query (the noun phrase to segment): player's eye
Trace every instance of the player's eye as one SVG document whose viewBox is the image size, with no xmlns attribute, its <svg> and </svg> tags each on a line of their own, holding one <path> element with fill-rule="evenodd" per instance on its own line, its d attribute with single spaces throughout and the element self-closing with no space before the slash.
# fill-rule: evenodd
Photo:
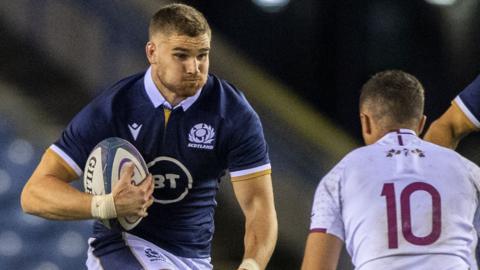
<svg viewBox="0 0 480 270">
<path fill-rule="evenodd" d="M 175 56 L 174 57 L 177 59 L 182 60 L 186 60 L 188 56 L 189 55 L 181 53 L 177 53 L 173 55 Z"/>
<path fill-rule="evenodd" d="M 203 53 L 199 55 L 198 54 L 197 59 L 201 61 L 201 60 L 205 60 L 207 58 L 208 54 L 209 53 Z"/>
</svg>

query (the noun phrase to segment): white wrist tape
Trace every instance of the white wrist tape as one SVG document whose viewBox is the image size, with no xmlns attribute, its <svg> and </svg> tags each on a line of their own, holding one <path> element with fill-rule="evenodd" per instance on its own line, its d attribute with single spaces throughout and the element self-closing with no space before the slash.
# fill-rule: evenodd
<svg viewBox="0 0 480 270">
<path fill-rule="evenodd" d="M 240 269 L 253 270 L 260 270 L 260 266 L 258 264 L 255 260 L 250 258 L 247 258 L 243 260 L 239 267 Z"/>
<path fill-rule="evenodd" d="M 114 202 L 113 195 L 111 192 L 110 194 L 102 195 L 95 195 L 92 197 L 91 208 L 91 212 L 93 217 L 97 219 L 109 219 L 117 217 L 117 215 Z"/>
</svg>

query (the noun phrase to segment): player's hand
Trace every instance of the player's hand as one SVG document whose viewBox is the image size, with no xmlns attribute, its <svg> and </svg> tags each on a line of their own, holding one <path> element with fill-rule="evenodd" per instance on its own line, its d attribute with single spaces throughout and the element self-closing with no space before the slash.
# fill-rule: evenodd
<svg viewBox="0 0 480 270">
<path fill-rule="evenodd" d="M 117 215 L 118 217 L 129 216 L 136 216 L 145 217 L 148 215 L 147 210 L 153 203 L 153 198 L 152 194 L 154 189 L 153 178 L 151 174 L 148 175 L 141 184 L 137 186 L 133 183 L 132 178 L 134 171 L 134 165 L 131 162 L 122 168 L 120 179 L 114 186 L 112 191 Z"/>
</svg>

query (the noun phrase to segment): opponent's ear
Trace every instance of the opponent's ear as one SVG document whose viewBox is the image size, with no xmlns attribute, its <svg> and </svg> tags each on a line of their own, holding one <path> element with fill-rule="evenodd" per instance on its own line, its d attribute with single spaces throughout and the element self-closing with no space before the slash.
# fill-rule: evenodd
<svg viewBox="0 0 480 270">
<path fill-rule="evenodd" d="M 148 41 L 145 47 L 146 53 L 147 58 L 150 64 L 155 64 L 156 62 L 155 54 L 156 50 L 156 46 L 154 42 Z"/>
<path fill-rule="evenodd" d="M 421 132 L 422 133 L 425 126 L 426 121 L 427 117 L 424 115 L 423 115 L 419 122 L 417 129 L 417 133 L 420 137 Z"/>
<path fill-rule="evenodd" d="M 369 115 L 365 113 L 361 113 L 360 115 L 362 130 L 362 134 L 365 144 L 368 145 L 374 143 L 376 140 L 376 135 L 378 134 L 374 133 L 379 131 L 377 130 L 376 129 L 375 124 L 372 117 Z"/>
<path fill-rule="evenodd" d="M 360 118 L 362 130 L 363 135 L 364 134 L 368 134 L 368 135 L 372 134 L 372 126 L 371 119 L 368 115 L 364 113 L 360 113 Z"/>
</svg>

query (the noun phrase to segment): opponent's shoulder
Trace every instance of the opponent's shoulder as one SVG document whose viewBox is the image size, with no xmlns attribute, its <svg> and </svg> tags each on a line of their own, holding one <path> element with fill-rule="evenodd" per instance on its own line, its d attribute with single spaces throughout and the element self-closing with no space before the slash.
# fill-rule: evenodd
<svg viewBox="0 0 480 270">
<path fill-rule="evenodd" d="M 344 168 L 350 172 L 353 171 L 362 171 L 364 172 L 372 170 L 376 170 L 383 167 L 383 162 L 385 162 L 385 158 L 388 157 L 388 153 L 394 149 L 395 151 L 400 150 L 394 148 L 390 145 L 381 144 L 379 142 L 368 145 L 361 146 L 352 150 L 344 156 L 344 158 L 338 164 L 342 164 L 341 168 Z"/>
<path fill-rule="evenodd" d="M 458 163 L 462 164 L 462 165 L 469 174 L 476 182 L 480 182 L 480 168 L 477 164 L 465 157 L 459 153 L 450 149 L 446 149 L 449 151 L 454 152 L 453 154 L 458 161 Z"/>
<path fill-rule="evenodd" d="M 331 182 L 335 182 L 340 181 L 343 177 L 346 169 L 352 166 L 352 164 L 356 164 L 355 160 L 357 160 L 359 156 L 358 154 L 361 147 L 353 150 L 347 154 L 337 163 L 335 165 L 322 179 L 322 181 L 323 181 L 327 180 Z"/>
<path fill-rule="evenodd" d="M 465 158 L 459 153 L 449 148 L 421 139 L 421 145 L 423 148 L 434 156 L 440 158 L 440 157 L 444 159 L 452 159 L 460 161 L 467 158 Z"/>
<path fill-rule="evenodd" d="M 480 167 L 472 161 L 465 157 L 459 153 L 451 149 L 441 146 L 440 146 L 427 142 L 425 142 L 432 145 L 432 149 L 436 149 L 438 151 L 434 153 L 440 171 L 441 170 L 448 170 L 455 171 L 467 177 L 474 183 L 476 187 L 480 190 Z"/>
<path fill-rule="evenodd" d="M 361 161 L 365 161 L 366 159 L 368 162 L 369 156 L 371 156 L 376 154 L 381 150 L 374 144 L 370 145 L 361 146 L 352 150 L 343 157 L 339 164 L 342 164 L 343 167 L 352 164 L 357 164 Z"/>
<path fill-rule="evenodd" d="M 430 156 L 435 160 L 439 167 L 446 168 L 466 169 L 469 172 L 477 174 L 480 169 L 476 164 L 465 157 L 458 152 L 446 147 L 442 146 L 423 140 L 422 141 L 422 145 L 426 155 Z"/>
</svg>

